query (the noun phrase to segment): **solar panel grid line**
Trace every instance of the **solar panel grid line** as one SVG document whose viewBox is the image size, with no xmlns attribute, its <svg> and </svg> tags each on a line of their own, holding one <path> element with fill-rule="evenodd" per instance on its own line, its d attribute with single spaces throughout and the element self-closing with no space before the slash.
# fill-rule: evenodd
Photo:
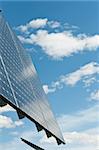
<svg viewBox="0 0 99 150">
<path fill-rule="evenodd" d="M 11 96 L 13 100 L 13 101 L 15 105 L 15 101 L 13 97 L 12 91 L 11 91 L 9 83 L 7 84 L 4 83 L 7 82 L 8 82 L 6 78 L 6 81 L 2 82 L 2 79 L 5 80 L 3 79 L 5 78 L 1 78 L 1 80 L 2 84 L 1 82 L 2 87 L 0 87 L 2 91 L 3 90 L 4 91 L 3 94 L 5 93 L 5 95 L 6 97 L 9 93 L 9 96 Z M 9 85 L 9 88 L 7 88 L 7 85 Z"/>
<path fill-rule="evenodd" d="M 14 93 L 14 92 L 11 82 L 9 78 L 9 76 L 6 70 L 6 68 L 1 55 L 0 54 L 0 59 L 4 68 L 6 76 L 10 86 L 13 96 L 15 100 L 15 102 L 18 108 L 18 105 L 15 94 Z"/>
<path fill-rule="evenodd" d="M 3 87 L 0 87 L 1 89 L 0 90 L 2 91 L 3 94 L 2 95 L 3 97 L 7 97 L 9 100 L 14 101 L 15 104 L 15 102 L 13 96 L 12 96 L 11 91 L 9 92 L 10 89 L 9 90 L 6 88 L 6 86 L 1 83 L 1 84 Z M 1 97 L 1 94 L 0 97 Z M 1 81 L 2 82 L 2 81 Z"/>
<path fill-rule="evenodd" d="M 0 49 L 1 51 L 1 47 Z M 1 45 L 0 44 L 0 46 L 1 46 Z M 4 53 L 3 52 L 3 54 L 4 54 Z M 6 72 L 7 72 L 7 71 L 6 70 Z M 10 84 L 10 81 L 9 82 Z M 13 89 L 12 90 L 13 92 Z M 14 95 L 14 97 L 15 97 L 15 96 Z M 17 102 L 16 101 L 16 103 L 17 103 Z"/>
</svg>

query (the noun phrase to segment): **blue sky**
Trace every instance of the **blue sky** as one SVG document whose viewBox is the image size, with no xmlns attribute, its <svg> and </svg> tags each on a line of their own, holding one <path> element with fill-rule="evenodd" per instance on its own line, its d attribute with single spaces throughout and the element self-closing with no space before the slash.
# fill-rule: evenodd
<svg viewBox="0 0 99 150">
<path fill-rule="evenodd" d="M 97 145 L 98 124 L 98 110 L 99 92 L 98 88 L 99 80 L 99 30 L 98 26 L 99 24 L 98 13 L 99 2 L 0 2 L 0 8 L 2 8 L 6 19 L 11 25 L 26 49 L 31 56 L 32 60 L 35 65 L 43 86 L 53 110 L 54 113 L 58 121 L 64 136 L 67 145 L 57 146 L 53 138 L 47 140 L 44 133 L 45 132 L 37 133 L 36 129 L 33 123 L 26 119 L 19 121 L 15 111 L 8 106 L 2 109 L 0 107 L 0 149 L 11 150 L 25 150 L 30 148 L 20 142 L 19 137 L 23 136 L 23 137 L 35 142 L 36 143 L 49 150 L 64 150 L 68 149 L 73 150 L 94 150 Z M 10 126 L 7 128 L 8 124 Z"/>
</svg>

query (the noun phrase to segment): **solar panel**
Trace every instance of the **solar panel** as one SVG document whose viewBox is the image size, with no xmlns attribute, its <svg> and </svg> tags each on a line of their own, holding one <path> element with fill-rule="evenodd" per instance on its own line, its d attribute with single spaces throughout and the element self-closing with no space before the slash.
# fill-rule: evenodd
<svg viewBox="0 0 99 150">
<path fill-rule="evenodd" d="M 52 112 L 45 93 L 44 92 L 39 78 L 35 68 L 30 57 L 25 50 L 16 35 L 12 30 L 8 23 L 7 23 L 4 18 L 0 13 L 0 100 L 1 102 L 1 97 L 3 100 L 0 104 L 2 106 L 6 104 L 7 103 L 3 103 L 3 102 L 4 101 L 8 103 L 16 109 L 20 119 L 26 116 L 33 121 L 34 121 L 38 130 L 39 131 L 43 129 L 45 129 L 47 136 L 49 137 L 53 135 L 56 139 L 58 143 L 59 144 L 64 142 L 60 129 L 54 116 Z"/>
</svg>

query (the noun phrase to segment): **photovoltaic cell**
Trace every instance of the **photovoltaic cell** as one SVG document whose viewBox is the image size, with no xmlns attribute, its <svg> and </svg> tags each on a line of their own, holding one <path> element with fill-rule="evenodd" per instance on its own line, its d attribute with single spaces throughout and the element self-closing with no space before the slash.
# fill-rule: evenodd
<svg viewBox="0 0 99 150">
<path fill-rule="evenodd" d="M 49 132 L 63 143 L 64 143 L 64 139 L 63 138 L 60 130 L 52 112 L 45 93 L 44 92 L 38 76 L 34 66 L 30 57 L 25 50 L 16 35 L 12 30 L 11 28 L 1 15 L 0 16 L 0 95 L 2 96 L 9 101 L 12 105 L 21 110 L 31 118 L 42 126 L 45 130 L 49 131 Z"/>
</svg>

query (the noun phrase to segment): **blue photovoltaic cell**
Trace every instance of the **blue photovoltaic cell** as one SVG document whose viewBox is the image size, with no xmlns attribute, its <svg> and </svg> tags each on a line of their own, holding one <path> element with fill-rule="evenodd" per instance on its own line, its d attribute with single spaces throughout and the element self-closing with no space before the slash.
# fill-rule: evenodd
<svg viewBox="0 0 99 150">
<path fill-rule="evenodd" d="M 34 66 L 30 57 L 26 52 L 21 43 L 11 28 L 1 15 L 0 16 L 0 95 L 1 95 L 6 98 L 9 102 L 24 112 L 33 119 L 50 132 L 57 138 L 64 142 L 62 135 L 55 118 L 52 112 L 45 93 L 44 92 L 38 76 Z"/>
</svg>

